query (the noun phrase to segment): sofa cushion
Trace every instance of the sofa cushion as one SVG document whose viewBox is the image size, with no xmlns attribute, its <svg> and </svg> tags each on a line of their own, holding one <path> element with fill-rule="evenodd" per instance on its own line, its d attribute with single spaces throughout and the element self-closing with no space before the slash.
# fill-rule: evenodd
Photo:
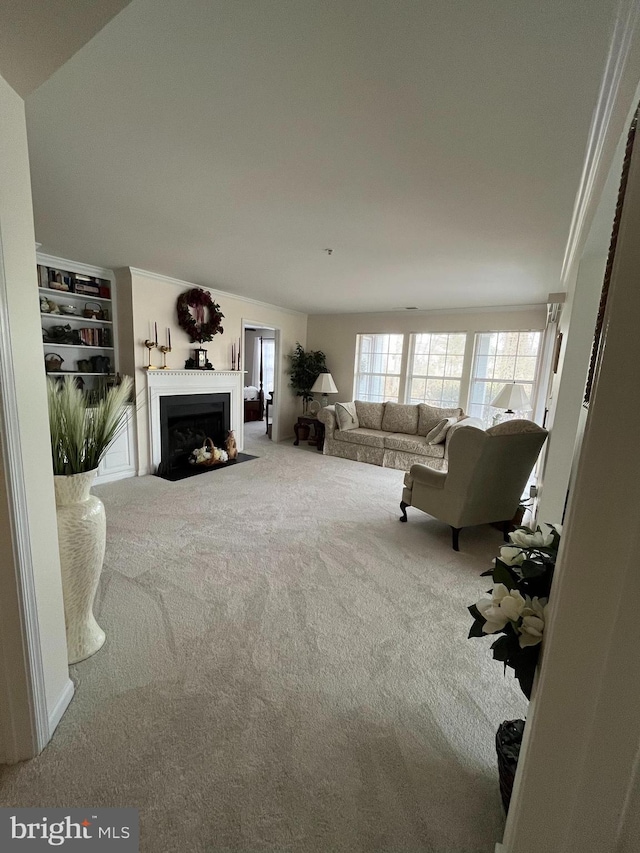
<svg viewBox="0 0 640 853">
<path fill-rule="evenodd" d="M 361 427 L 346 431 L 339 431 L 334 434 L 334 440 L 375 447 L 384 448 L 384 440 L 388 433 L 378 430 L 374 430 Z"/>
<path fill-rule="evenodd" d="M 444 443 L 448 431 L 457 421 L 457 417 L 450 417 L 442 420 L 427 434 L 426 439 L 428 444 L 432 445 L 436 445 Z"/>
<path fill-rule="evenodd" d="M 367 429 L 381 430 L 382 426 L 382 421 L 385 407 L 385 403 L 375 403 L 356 400 L 355 402 L 356 412 L 359 422 L 360 427 Z"/>
<path fill-rule="evenodd" d="M 335 403 L 335 410 L 338 428 L 343 431 L 354 429 L 359 427 L 359 423 L 354 402 L 350 402 L 346 403 Z"/>
<path fill-rule="evenodd" d="M 393 403 L 390 402 L 385 404 L 384 415 L 382 421 L 382 429 L 392 433 L 417 434 L 418 422 L 418 409 L 417 405 L 408 405 Z"/>
<path fill-rule="evenodd" d="M 423 403 L 418 405 L 419 416 L 418 429 L 417 431 L 418 435 L 425 436 L 441 421 L 446 418 L 453 417 L 459 418 L 463 415 L 463 411 L 460 407 L 454 408 L 439 408 Z"/>
<path fill-rule="evenodd" d="M 431 445 L 427 443 L 426 437 L 408 435 L 401 433 L 396 433 L 386 436 L 384 443 L 385 448 L 398 451 L 437 458 L 444 458 L 444 444 Z"/>
</svg>

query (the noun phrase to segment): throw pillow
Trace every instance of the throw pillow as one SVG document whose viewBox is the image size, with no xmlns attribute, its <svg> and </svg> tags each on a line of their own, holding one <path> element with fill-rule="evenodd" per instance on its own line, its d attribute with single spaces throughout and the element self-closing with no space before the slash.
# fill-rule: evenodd
<svg viewBox="0 0 640 853">
<path fill-rule="evenodd" d="M 359 427 L 358 417 L 356 411 L 355 402 L 349 402 L 347 403 L 335 403 L 335 409 L 336 417 L 339 429 L 343 431 L 354 429 Z"/>
<path fill-rule="evenodd" d="M 427 435 L 426 438 L 428 444 L 433 445 L 439 444 L 444 442 L 447 433 L 451 426 L 457 422 L 457 417 L 450 417 L 441 420 Z"/>
<path fill-rule="evenodd" d="M 388 402 L 385 406 L 381 429 L 393 433 L 416 434 L 418 427 L 418 409 L 417 405 L 413 405 L 399 404 Z"/>
<path fill-rule="evenodd" d="M 463 416 L 463 411 L 460 407 L 454 408 L 440 408 L 423 403 L 418 405 L 419 413 L 418 435 L 426 436 L 443 418 L 455 417 L 459 418 Z"/>
<path fill-rule="evenodd" d="M 357 416 L 361 427 L 363 428 L 380 430 L 382 425 L 382 421 L 385 407 L 385 403 L 375 403 L 356 400 L 355 404 Z"/>
</svg>

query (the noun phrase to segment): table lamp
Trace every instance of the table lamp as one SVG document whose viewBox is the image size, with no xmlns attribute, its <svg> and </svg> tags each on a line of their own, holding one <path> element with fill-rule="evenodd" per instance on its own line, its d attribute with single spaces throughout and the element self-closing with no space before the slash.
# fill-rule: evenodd
<svg viewBox="0 0 640 853">
<path fill-rule="evenodd" d="M 326 373 L 320 373 L 310 390 L 312 393 L 321 393 L 322 407 L 326 407 L 328 404 L 328 394 L 334 394 L 339 392 L 330 373 Z"/>
<path fill-rule="evenodd" d="M 505 384 L 495 398 L 491 401 L 490 406 L 492 407 L 506 410 L 503 416 L 496 415 L 493 422 L 497 423 L 507 415 L 510 420 L 514 415 L 516 410 L 527 410 L 531 408 L 530 399 L 523 385 L 514 382 Z"/>
</svg>

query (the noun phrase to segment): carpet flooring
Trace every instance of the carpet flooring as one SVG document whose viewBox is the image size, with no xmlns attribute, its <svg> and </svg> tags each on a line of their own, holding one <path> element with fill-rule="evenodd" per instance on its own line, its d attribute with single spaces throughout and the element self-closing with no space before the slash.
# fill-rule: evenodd
<svg viewBox="0 0 640 853">
<path fill-rule="evenodd" d="M 448 527 L 410 508 L 408 525 L 398 523 L 402 472 L 324 456 L 312 448 L 270 443 L 261 424 L 248 424 L 245 451 L 259 457 L 248 464 L 174 483 L 148 475 L 95 488 L 106 505 L 109 541 L 95 611 L 108 640 L 98 655 L 71 668 L 77 692 L 51 743 L 36 760 L 0 770 L 0 801 L 7 806 L 134 806 L 140 810 L 142 851 L 325 853 L 492 853 L 503 828 L 493 742 L 498 723 L 525 714 L 525 702 L 515 683 L 488 654 L 489 640 L 466 640 L 470 618 L 466 609 L 488 586 L 481 577 L 501 543 L 500 532 L 490 527 L 462 531 L 460 553 L 452 552 Z"/>
</svg>

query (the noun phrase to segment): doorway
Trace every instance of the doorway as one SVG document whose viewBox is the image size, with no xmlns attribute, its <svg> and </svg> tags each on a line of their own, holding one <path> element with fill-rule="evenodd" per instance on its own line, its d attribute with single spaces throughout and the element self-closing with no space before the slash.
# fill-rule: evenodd
<svg viewBox="0 0 640 853">
<path fill-rule="evenodd" d="M 264 431 L 270 440 L 278 441 L 277 409 L 280 356 L 280 330 L 275 327 L 249 321 L 243 319 L 242 324 L 243 345 L 242 353 L 244 360 L 242 368 L 244 372 L 243 392 L 244 400 L 244 422 L 259 421 L 264 424 Z"/>
</svg>

